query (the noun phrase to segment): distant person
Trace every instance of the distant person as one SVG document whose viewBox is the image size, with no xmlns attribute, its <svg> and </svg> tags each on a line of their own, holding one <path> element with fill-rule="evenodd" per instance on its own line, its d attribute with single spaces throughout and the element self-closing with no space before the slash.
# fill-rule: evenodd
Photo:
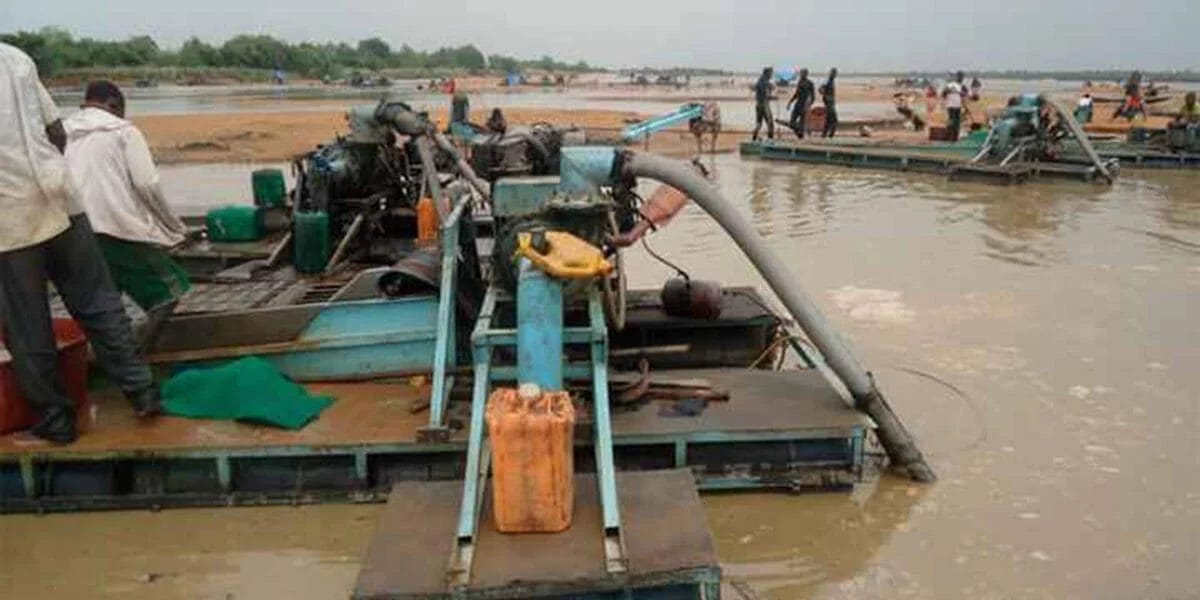
<svg viewBox="0 0 1200 600">
<path fill-rule="evenodd" d="M 936 89 L 932 83 L 930 83 L 925 86 L 925 97 L 926 123 L 931 122 L 938 103 L 938 94 Z"/>
<path fill-rule="evenodd" d="M 1132 121 L 1136 115 L 1140 113 L 1143 118 L 1147 117 L 1141 89 L 1141 73 L 1135 70 L 1124 85 L 1124 97 L 1122 102 L 1118 106 L 1111 118 L 1116 119 L 1120 117 L 1125 117 L 1128 121 Z"/>
<path fill-rule="evenodd" d="M 0 313 L 18 387 L 39 419 L 29 432 L 35 438 L 56 443 L 72 443 L 78 435 L 74 402 L 68 397 L 60 371 L 48 297 L 48 280 L 53 282 L 68 311 L 83 327 L 98 362 L 133 405 L 139 417 L 161 413 L 158 389 L 148 366 L 139 359 L 129 320 L 82 207 L 61 151 L 67 139 L 54 102 L 39 81 L 36 66 L 26 54 L 11 45 L 0 43 L 0 96 L 5 99 L 0 115 L 0 204 L 4 208 L 0 226 Z"/>
<path fill-rule="evenodd" d="M 942 96 L 945 102 L 947 114 L 947 128 L 949 141 L 958 141 L 962 122 L 963 98 L 965 91 L 963 83 L 964 75 L 962 71 L 958 71 L 954 79 L 946 84 L 942 91 Z"/>
<path fill-rule="evenodd" d="M 981 100 L 981 92 L 983 85 L 980 79 L 977 76 L 972 79 L 970 86 L 970 100 L 973 102 L 977 102 Z"/>
<path fill-rule="evenodd" d="M 1185 96 L 1183 104 L 1179 112 L 1174 119 L 1174 124 L 1182 126 L 1200 126 L 1200 103 L 1197 102 L 1197 96 L 1196 92 L 1188 92 Z"/>
<path fill-rule="evenodd" d="M 1078 100 L 1074 113 L 1075 120 L 1081 124 L 1086 124 L 1092 122 L 1093 118 L 1094 104 L 1094 100 L 1089 92 L 1085 92 Z"/>
<path fill-rule="evenodd" d="M 803 139 L 807 132 L 807 116 L 810 109 L 815 100 L 815 91 L 813 82 L 808 78 L 809 72 L 807 68 L 802 68 L 799 73 L 796 90 L 788 103 L 791 108 L 791 117 L 788 123 L 799 139 Z"/>
<path fill-rule="evenodd" d="M 773 87 L 772 81 L 773 77 L 773 67 L 764 67 L 760 76 L 754 85 L 755 105 L 755 128 L 752 135 L 752 140 L 757 142 L 762 125 L 766 123 L 768 139 L 774 139 L 774 123 L 770 103 Z"/>
<path fill-rule="evenodd" d="M 827 138 L 834 138 L 838 125 L 838 116 L 836 108 L 836 99 L 835 80 L 838 72 L 836 68 L 831 68 L 827 79 L 820 89 L 821 98 L 825 107 L 825 121 L 822 133 L 822 137 Z"/>
<path fill-rule="evenodd" d="M 507 122 L 500 108 L 494 108 L 485 125 L 490 132 L 503 136 L 507 130 Z"/>
<path fill-rule="evenodd" d="M 147 320 L 139 342 L 143 351 L 149 350 L 190 285 L 186 272 L 171 257 L 167 250 L 186 240 L 186 227 L 168 206 L 161 189 L 159 175 L 144 136 L 125 116 L 125 99 L 119 87 L 108 81 L 94 81 L 87 86 L 83 106 L 63 123 L 67 134 L 66 159 L 80 198 L 117 288 L 132 298 L 146 313 Z"/>
</svg>

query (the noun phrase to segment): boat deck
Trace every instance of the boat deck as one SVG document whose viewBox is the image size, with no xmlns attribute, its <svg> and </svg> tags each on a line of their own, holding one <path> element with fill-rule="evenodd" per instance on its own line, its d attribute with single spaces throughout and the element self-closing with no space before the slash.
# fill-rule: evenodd
<svg viewBox="0 0 1200 600">
<path fill-rule="evenodd" d="M 1098 170 L 1092 165 L 1072 162 L 1050 163 L 1013 163 L 1003 166 L 970 163 L 973 153 L 971 146 L 953 144 L 931 145 L 927 148 L 910 145 L 888 145 L 876 143 L 824 143 L 810 142 L 788 143 L 766 142 L 744 142 L 741 146 L 741 154 L 765 159 L 870 169 L 943 174 L 954 177 L 1014 184 L 1041 177 L 1091 181 L 1098 180 Z"/>
<path fill-rule="evenodd" d="M 485 493 L 471 584 L 454 597 L 499 599 L 532 597 L 585 599 L 652 598 L 716 598 L 721 573 L 716 553 L 691 475 L 685 470 L 618 473 L 617 482 L 629 570 L 622 578 L 611 577 L 604 571 L 605 559 L 602 544 L 602 521 L 594 476 L 577 476 L 573 526 L 559 534 L 504 535 L 496 532 L 491 520 L 490 493 Z M 462 483 L 442 482 L 428 483 L 408 482 L 394 487 L 369 548 L 352 597 L 356 600 L 452 598 L 446 585 L 445 568 L 453 545 Z"/>
<path fill-rule="evenodd" d="M 460 429 L 444 443 L 417 443 L 417 431 L 429 418 L 419 408 L 429 391 L 401 381 L 310 385 L 311 390 L 334 395 L 338 400 L 307 428 L 293 432 L 248 424 L 163 417 L 148 423 L 139 422 L 122 399 L 110 393 L 97 394 L 95 417 L 77 443 L 66 446 L 24 445 L 12 436 L 0 436 L 0 512 L 146 507 L 382 500 L 393 484 L 402 481 L 454 480 L 462 477 L 467 435 Z M 712 387 L 730 391 L 729 401 L 711 402 L 698 416 L 675 416 L 658 401 L 613 414 L 617 467 L 627 470 L 690 467 L 702 489 L 774 487 L 795 488 L 845 487 L 857 481 L 861 473 L 863 439 L 871 421 L 846 404 L 818 371 L 753 371 L 742 369 L 695 369 L 653 373 L 653 377 L 706 379 Z M 580 430 L 577 463 L 582 472 L 592 468 L 588 437 Z M 466 401 L 451 405 L 451 419 L 465 423 Z"/>
</svg>

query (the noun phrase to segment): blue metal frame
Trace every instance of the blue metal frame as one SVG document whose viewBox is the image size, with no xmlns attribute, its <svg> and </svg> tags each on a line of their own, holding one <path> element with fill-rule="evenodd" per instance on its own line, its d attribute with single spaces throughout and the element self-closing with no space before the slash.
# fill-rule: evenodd
<svg viewBox="0 0 1200 600">
<path fill-rule="evenodd" d="M 463 215 L 470 203 L 470 195 L 462 197 L 440 226 L 442 247 L 441 276 L 437 314 L 437 335 L 434 349 L 429 424 L 421 433 L 422 441 L 445 441 L 450 434 L 446 424 L 446 411 L 454 382 L 452 372 L 457 366 L 456 315 L 459 233 Z"/>
<path fill-rule="evenodd" d="M 698 103 L 689 103 L 681 106 L 677 111 L 664 115 L 652 118 L 626 127 L 622 132 L 622 140 L 627 143 L 635 141 L 654 132 L 664 129 L 683 122 L 688 122 L 694 119 L 700 118 L 703 113 L 703 105 Z"/>
<path fill-rule="evenodd" d="M 472 334 L 472 346 L 474 361 L 474 379 L 466 467 L 455 541 L 447 569 L 447 575 L 452 593 L 463 593 L 469 583 L 482 497 L 489 467 L 489 458 L 484 419 L 491 382 L 497 380 L 491 364 L 494 346 L 509 346 L 522 339 L 523 332 L 504 329 L 491 329 L 499 294 L 498 289 L 491 285 L 486 293 L 483 305 Z M 566 343 L 588 343 L 591 351 L 588 365 L 571 364 L 561 360 L 561 342 L 559 356 L 565 377 L 592 381 L 595 458 L 602 512 L 606 571 L 617 575 L 627 571 L 628 563 L 620 515 L 616 483 L 612 428 L 608 392 L 608 333 L 599 289 L 593 285 L 588 294 L 588 328 L 562 328 L 562 341 Z M 507 380 L 521 376 L 522 366 L 504 371 Z M 560 314 L 564 308 L 560 302 L 558 309 Z"/>
</svg>

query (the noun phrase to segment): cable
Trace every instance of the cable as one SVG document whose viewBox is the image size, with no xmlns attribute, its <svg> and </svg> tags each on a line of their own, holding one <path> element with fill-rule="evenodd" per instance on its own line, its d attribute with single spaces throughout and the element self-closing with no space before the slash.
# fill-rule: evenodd
<svg viewBox="0 0 1200 600">
<path fill-rule="evenodd" d="M 673 263 L 656 253 L 649 245 L 644 235 L 641 239 L 642 246 L 648 254 L 664 265 L 678 273 L 686 281 L 690 281 L 690 277 L 688 273 Z"/>
</svg>

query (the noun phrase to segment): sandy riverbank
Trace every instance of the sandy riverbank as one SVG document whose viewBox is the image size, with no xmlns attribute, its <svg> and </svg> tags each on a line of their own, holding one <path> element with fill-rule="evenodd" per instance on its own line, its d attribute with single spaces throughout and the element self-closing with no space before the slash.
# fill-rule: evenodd
<svg viewBox="0 0 1200 600">
<path fill-rule="evenodd" d="M 158 162 L 163 164 L 229 162 L 275 162 L 289 160 L 347 131 L 344 111 L 330 109 L 272 113 L 205 113 L 174 115 L 149 115 L 132 119 L 145 135 Z M 504 111 L 510 124 L 521 125 L 542 121 L 562 126 L 618 130 L 628 121 L 642 118 L 636 113 L 623 111 L 535 109 L 510 108 Z M 440 110 L 431 115 L 440 123 L 445 123 L 446 111 Z"/>
<path fill-rule="evenodd" d="M 240 162 L 282 162 L 305 153 L 347 131 L 344 110 L 322 107 L 311 110 L 273 113 L 203 113 L 141 116 L 133 119 L 146 137 L 157 161 L 161 164 Z M 545 122 L 558 126 L 583 128 L 596 143 L 616 143 L 622 127 L 648 116 L 630 111 L 567 109 L 506 108 L 504 113 L 511 126 Z M 653 151 L 674 156 L 690 156 L 696 153 L 695 139 L 686 130 L 671 130 L 655 133 L 648 146 Z M 729 131 L 718 139 L 717 152 L 734 151 L 745 132 Z M 443 127 L 447 119 L 446 110 L 436 110 L 431 116 Z M 475 114 L 488 115 L 491 109 L 484 108 Z"/>
</svg>

